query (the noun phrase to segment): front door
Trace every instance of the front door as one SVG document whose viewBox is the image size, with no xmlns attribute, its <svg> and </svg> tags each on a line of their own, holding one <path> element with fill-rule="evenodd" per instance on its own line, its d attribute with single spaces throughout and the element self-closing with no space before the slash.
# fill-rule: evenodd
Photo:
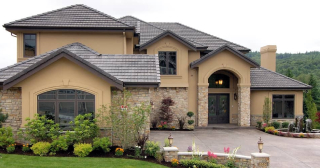
<svg viewBox="0 0 320 168">
<path fill-rule="evenodd" d="M 208 97 L 208 123 L 211 124 L 229 123 L 229 94 L 209 94 Z"/>
</svg>

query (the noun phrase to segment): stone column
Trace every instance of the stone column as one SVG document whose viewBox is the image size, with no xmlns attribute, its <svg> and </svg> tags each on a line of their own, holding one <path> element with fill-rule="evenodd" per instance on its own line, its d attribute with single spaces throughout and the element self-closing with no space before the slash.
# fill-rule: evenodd
<svg viewBox="0 0 320 168">
<path fill-rule="evenodd" d="M 176 147 L 163 147 L 163 154 L 165 162 L 171 162 L 172 159 L 178 159 L 178 148 Z"/>
<path fill-rule="evenodd" d="M 238 124 L 239 126 L 248 127 L 250 126 L 250 85 L 238 85 Z"/>
<path fill-rule="evenodd" d="M 208 85 L 198 85 L 198 126 L 201 127 L 206 127 L 208 124 Z"/>
<path fill-rule="evenodd" d="M 270 158 L 269 160 L 270 155 L 265 153 L 251 153 L 251 167 L 254 168 L 269 168 L 270 166 Z"/>
</svg>

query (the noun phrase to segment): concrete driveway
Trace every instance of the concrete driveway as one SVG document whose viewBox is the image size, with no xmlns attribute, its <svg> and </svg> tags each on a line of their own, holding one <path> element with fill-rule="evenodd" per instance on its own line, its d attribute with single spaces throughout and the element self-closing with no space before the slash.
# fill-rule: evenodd
<svg viewBox="0 0 320 168">
<path fill-rule="evenodd" d="M 263 152 L 271 155 L 270 162 L 271 160 L 271 168 L 320 168 L 320 139 L 309 139 L 281 137 L 264 133 L 255 129 L 245 128 L 235 128 L 223 129 L 211 128 L 209 129 L 197 129 L 194 131 L 151 131 L 150 139 L 156 141 L 160 141 L 162 145 L 171 132 L 174 139 L 174 146 L 178 147 L 180 151 L 187 151 L 187 147 L 192 145 L 193 139 L 200 150 L 200 151 L 205 152 L 209 150 L 213 152 L 220 153 L 224 152 L 223 147 L 230 147 L 230 153 L 237 145 L 242 147 L 238 150 L 238 154 L 250 156 L 251 153 L 258 152 L 257 142 L 260 136 L 264 143 L 264 147 Z"/>
</svg>

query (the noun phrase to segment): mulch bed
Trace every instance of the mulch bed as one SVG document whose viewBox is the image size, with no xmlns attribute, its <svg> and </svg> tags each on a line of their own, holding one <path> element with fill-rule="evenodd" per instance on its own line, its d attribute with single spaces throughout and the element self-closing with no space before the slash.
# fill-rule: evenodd
<svg viewBox="0 0 320 168">
<path fill-rule="evenodd" d="M 134 158 L 127 155 L 135 156 L 134 155 L 134 150 L 127 150 L 125 151 L 123 156 L 122 157 L 114 156 L 115 152 L 114 152 L 117 147 L 111 147 L 110 150 L 111 148 L 110 152 L 106 153 L 105 153 L 102 151 L 94 151 L 90 153 L 87 157 L 98 157 L 115 158 L 119 158 L 132 159 L 150 162 L 152 163 L 159 164 L 164 166 L 171 167 L 171 162 L 165 162 L 163 161 L 160 163 L 153 157 L 148 156 L 146 159 Z M 73 153 L 73 146 L 70 146 L 68 150 L 66 151 L 59 151 L 53 156 L 48 155 L 45 157 L 76 157 Z M 10 154 L 15 154 L 32 156 L 36 156 L 31 150 L 27 152 L 23 152 L 22 150 L 22 146 L 21 144 L 17 144 L 14 152 Z M 7 154 L 6 149 L 2 148 L 0 148 L 0 153 Z M 183 166 L 179 165 L 178 166 L 174 168 L 184 168 Z M 145 156 L 144 151 L 143 151 L 141 155 L 144 156 Z"/>
</svg>

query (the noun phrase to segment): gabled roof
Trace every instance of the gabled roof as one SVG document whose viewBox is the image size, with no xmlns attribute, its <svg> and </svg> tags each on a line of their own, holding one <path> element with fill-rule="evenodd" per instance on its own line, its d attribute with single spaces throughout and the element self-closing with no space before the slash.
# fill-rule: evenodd
<svg viewBox="0 0 320 168">
<path fill-rule="evenodd" d="M 78 4 L 47 12 L 22 19 L 11 22 L 4 25 L 3 26 L 8 29 L 13 28 L 37 28 L 41 29 L 41 28 L 45 29 L 52 28 L 57 29 L 62 28 L 67 29 L 67 28 L 100 29 L 105 29 L 103 30 L 112 29 L 130 29 L 134 30 L 135 28 L 111 16 L 94 9 L 82 4 Z"/>
<path fill-rule="evenodd" d="M 214 56 L 223 51 L 227 50 L 231 52 L 242 59 L 247 62 L 251 65 L 255 67 L 259 67 L 259 64 L 254 61 L 237 50 L 227 44 L 224 45 L 217 49 L 212 51 L 204 56 L 190 63 L 190 67 L 193 68 L 197 67 L 200 64 L 210 58 Z"/>
<path fill-rule="evenodd" d="M 251 76 L 250 74 L 251 80 L 251 90 L 299 90 L 310 89 L 313 87 L 311 86 L 306 84 L 278 73 L 264 68 L 262 67 L 258 67 L 260 68 L 251 68 Z"/>
<path fill-rule="evenodd" d="M 138 54 L 124 55 L 102 55 L 93 50 L 86 46 L 80 43 L 73 43 L 54 50 L 48 52 L 44 54 L 31 58 L 27 60 L 2 69 L 0 69 L 0 84 L 8 84 L 24 75 L 30 71 L 44 64 L 53 58 L 57 57 L 57 53 L 66 53 L 62 55 L 69 59 L 74 59 L 80 63 L 85 65 L 108 78 L 116 84 L 113 85 L 122 84 L 125 86 L 136 86 L 155 87 L 159 86 L 160 82 L 160 74 L 158 57 L 155 55 Z"/>
</svg>

